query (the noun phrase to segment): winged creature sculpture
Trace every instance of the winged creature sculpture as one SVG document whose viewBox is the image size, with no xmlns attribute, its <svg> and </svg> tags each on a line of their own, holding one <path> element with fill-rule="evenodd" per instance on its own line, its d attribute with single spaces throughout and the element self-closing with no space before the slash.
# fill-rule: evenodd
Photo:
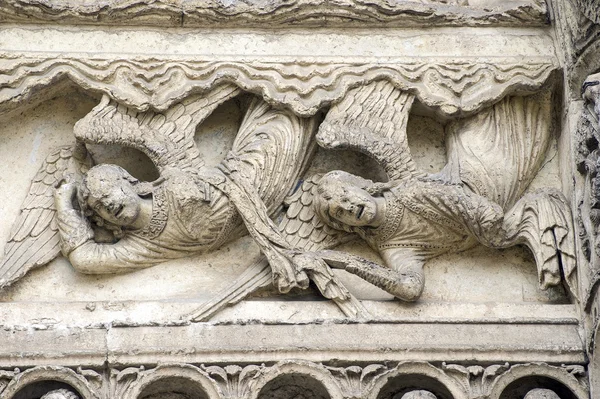
<svg viewBox="0 0 600 399">
<path fill-rule="evenodd" d="M 463 251 L 479 243 L 495 248 L 504 248 L 523 243 L 532 251 L 537 264 L 540 285 L 543 289 L 565 282 L 571 294 L 578 299 L 574 238 L 570 208 L 566 199 L 558 190 L 546 188 L 522 196 L 544 162 L 552 131 L 551 102 L 545 98 L 549 92 L 527 97 L 507 97 L 492 107 L 474 116 L 451 123 L 446 132 L 448 163 L 438 175 L 425 175 L 417 170 L 410 154 L 406 132 L 406 119 L 396 120 L 412 102 L 412 96 L 393 88 L 389 83 L 381 82 L 371 87 L 357 89 L 329 112 L 317 136 L 320 145 L 327 148 L 353 148 L 377 159 L 387 172 L 390 179 L 386 184 L 379 184 L 342 172 L 331 172 L 320 180 L 313 206 L 323 221 L 331 227 L 358 234 L 382 256 L 387 268 L 338 253 L 329 252 L 331 266 L 344 268 L 385 289 L 401 299 L 414 300 L 420 296 L 424 286 L 423 266 L 425 262 L 444 253 Z"/>
<path fill-rule="evenodd" d="M 247 230 L 255 239 L 268 261 L 274 284 L 284 293 L 295 287 L 305 288 L 311 278 L 326 296 L 342 304 L 353 300 L 325 263 L 306 258 L 304 253 L 294 251 L 279 233 L 271 218 L 302 173 L 314 149 L 315 118 L 300 118 L 290 112 L 277 110 L 257 98 L 250 103 L 231 150 L 218 167 L 205 167 L 194 140 L 195 128 L 219 105 L 241 93 L 236 86 L 226 85 L 215 88 L 209 95 L 191 97 L 173 106 L 166 112 L 136 112 L 105 98 L 90 113 L 76 124 L 74 131 L 78 143 L 72 148 L 64 148 L 50 155 L 35 179 L 13 230 L 0 271 L 0 288 L 12 284 L 33 268 L 46 264 L 61 252 L 79 272 L 91 274 L 118 273 L 148 267 L 168 260 L 211 251 L 241 236 Z M 119 166 L 106 164 L 94 166 L 85 148 L 86 143 L 129 146 L 145 153 L 158 168 L 160 178 L 153 182 L 140 182 Z"/>
<path fill-rule="evenodd" d="M 293 194 L 284 199 L 304 172 L 315 146 L 316 118 L 300 118 L 287 111 L 276 110 L 259 99 L 251 102 L 230 153 L 217 167 L 205 167 L 193 138 L 195 129 L 218 105 L 240 93 L 234 85 L 219 86 L 206 96 L 193 96 L 163 112 L 136 112 L 106 98 L 75 126 L 76 146 L 51 154 L 35 179 L 12 232 L 0 270 L 0 288 L 15 282 L 29 270 L 47 263 L 61 252 L 83 273 L 115 273 L 143 268 L 172 259 L 213 250 L 249 231 L 263 254 L 238 280 L 191 316 L 195 320 L 206 319 L 217 310 L 272 282 L 283 293 L 294 287 L 305 288 L 312 279 L 325 297 L 333 299 L 347 316 L 367 313 L 339 281 L 329 267 L 346 269 L 403 300 L 412 301 L 420 296 L 424 286 L 423 263 L 446 252 L 468 249 L 479 242 L 495 248 L 525 243 L 535 255 L 542 287 L 558 284 L 564 278 L 573 295 L 577 296 L 573 239 L 569 207 L 563 196 L 554 189 L 521 196 L 543 163 L 551 132 L 548 102 L 535 97 L 508 97 L 488 110 L 449 125 L 447 132 L 448 162 L 442 173 L 430 176 L 418 170 L 411 156 L 406 133 L 407 123 L 414 96 L 382 80 L 351 90 L 343 100 L 331 108 L 319 129 L 316 141 L 324 148 L 352 148 L 375 158 L 387 173 L 390 181 L 377 183 L 340 171 L 304 178 Z M 125 145 L 141 150 L 153 161 L 161 176 L 155 182 L 140 182 L 116 165 L 94 165 L 85 149 L 85 143 Z M 359 235 L 383 256 L 384 266 L 349 254 L 330 250 Z M 287 208 L 278 225 L 272 220 L 283 201 Z M 102 233 L 110 232 L 108 242 L 101 242 Z"/>
<path fill-rule="evenodd" d="M 402 300 L 413 301 L 419 298 L 424 288 L 423 265 L 429 260 L 445 253 L 463 251 L 479 243 L 494 248 L 504 248 L 521 244 L 530 248 L 537 264 L 540 286 L 544 289 L 564 282 L 573 297 L 578 299 L 577 274 L 571 211 L 568 202 L 558 190 L 548 188 L 522 195 L 544 163 L 552 131 L 551 103 L 548 92 L 526 97 L 508 97 L 476 115 L 450 123 L 446 130 L 447 164 L 440 173 L 431 175 L 419 171 L 411 155 L 406 132 L 408 117 L 415 96 L 395 88 L 390 82 L 380 81 L 353 89 L 341 101 L 330 109 L 317 134 L 318 144 L 327 149 L 349 148 L 367 154 L 378 162 L 388 175 L 389 181 L 376 183 L 342 171 L 334 171 L 322 176 L 311 176 L 286 200 L 288 208 L 279 228 L 292 246 L 313 252 L 314 257 L 325 260 L 331 267 L 343 269 L 357 275 Z M 264 282 L 265 269 L 254 268 L 211 302 L 191 315 L 197 320 L 206 319 L 222 306 L 238 301 Z M 328 250 L 358 235 L 382 256 L 385 266 L 343 252 Z"/>
</svg>

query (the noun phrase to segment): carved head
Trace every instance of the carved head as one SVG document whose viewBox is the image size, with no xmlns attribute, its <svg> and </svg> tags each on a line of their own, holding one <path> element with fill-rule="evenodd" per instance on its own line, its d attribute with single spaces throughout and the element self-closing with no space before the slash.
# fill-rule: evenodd
<svg viewBox="0 0 600 399">
<path fill-rule="evenodd" d="M 377 227 L 378 221 L 382 215 L 377 213 L 383 212 L 373 194 L 379 193 L 378 186 L 371 181 L 342 171 L 333 171 L 323 176 L 317 187 L 317 194 L 314 200 L 315 210 L 325 223 L 337 229 L 352 232 L 357 230 L 353 227 Z"/>
<path fill-rule="evenodd" d="M 117 226 L 126 227 L 131 226 L 139 216 L 141 204 L 141 196 L 149 194 L 145 185 L 141 183 L 122 168 L 116 165 L 104 164 L 93 167 L 88 171 L 78 192 L 80 205 L 85 209 L 91 210 L 103 219 Z"/>
</svg>

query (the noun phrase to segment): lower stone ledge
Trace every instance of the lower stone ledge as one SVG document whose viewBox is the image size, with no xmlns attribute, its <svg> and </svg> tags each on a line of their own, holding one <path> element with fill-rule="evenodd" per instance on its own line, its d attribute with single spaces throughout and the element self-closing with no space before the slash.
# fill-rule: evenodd
<svg viewBox="0 0 600 399">
<path fill-rule="evenodd" d="M 205 322 L 180 326 L 158 326 L 79 328 L 57 327 L 40 330 L 31 329 L 5 329 L 0 331 L 0 367 L 8 368 L 47 365 L 78 366 L 123 366 L 141 364 L 157 364 L 162 362 L 217 363 L 274 362 L 292 358 L 298 358 L 318 362 L 338 361 L 349 362 L 415 361 L 476 362 L 480 363 L 509 362 L 536 362 L 585 364 L 584 348 L 576 324 L 534 324 L 380 323 L 280 325 L 251 324 L 241 325 L 216 325 Z"/>
</svg>

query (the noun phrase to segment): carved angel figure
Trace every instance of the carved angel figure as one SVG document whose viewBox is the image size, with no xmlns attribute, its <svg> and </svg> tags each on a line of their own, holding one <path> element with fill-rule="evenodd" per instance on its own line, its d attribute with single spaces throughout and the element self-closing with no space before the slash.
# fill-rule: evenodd
<svg viewBox="0 0 600 399">
<path fill-rule="evenodd" d="M 146 267 L 172 259 L 210 251 L 242 235 L 246 228 L 255 239 L 271 265 L 275 285 L 284 292 L 296 286 L 306 287 L 311 276 L 329 297 L 344 300 L 348 296 L 343 288 L 338 290 L 324 263 L 309 266 L 300 253 L 293 253 L 270 218 L 297 181 L 314 147 L 315 118 L 300 118 L 289 112 L 275 110 L 261 100 L 251 101 L 231 150 L 224 161 L 215 168 L 204 166 L 194 140 L 195 128 L 220 104 L 241 92 L 236 86 L 219 86 L 206 96 L 193 96 L 173 106 L 165 113 L 133 111 L 104 97 L 100 104 L 75 125 L 74 133 L 78 141 L 74 149 L 63 149 L 50 156 L 34 181 L 7 247 L 6 256 L 0 267 L 0 288 L 21 278 L 29 269 L 47 263 L 58 255 L 58 246 L 78 271 L 96 274 L 124 272 Z M 140 182 L 119 166 L 106 164 L 90 167 L 93 163 L 86 151 L 85 143 L 129 146 L 144 152 L 158 168 L 161 177 L 153 182 Z M 102 239 L 100 231 L 114 233 L 108 240 Z"/>
<path fill-rule="evenodd" d="M 446 130 L 447 164 L 440 173 L 431 176 L 419 170 L 411 156 L 406 129 L 414 95 L 396 88 L 391 82 L 379 81 L 350 90 L 342 101 L 330 109 L 316 136 L 319 145 L 328 149 L 348 148 L 362 152 L 376 160 L 389 176 L 389 182 L 375 182 L 341 171 L 305 177 L 295 192 L 286 199 L 287 210 L 278 228 L 290 245 L 315 260 L 324 260 L 330 267 L 347 270 L 404 301 L 414 301 L 420 297 L 424 286 L 423 266 L 428 260 L 448 252 L 463 251 L 479 243 L 498 249 L 521 244 L 530 248 L 535 258 L 541 287 L 546 288 L 564 282 L 573 296 L 578 298 L 574 237 L 569 203 L 558 190 L 548 188 L 522 195 L 544 163 L 552 129 L 550 92 L 527 97 L 509 97 L 473 116 L 450 123 Z M 237 302 L 254 290 L 268 284 L 269 270 L 263 264 L 251 268 L 210 302 L 189 316 L 195 320 L 206 320 L 220 308 Z M 347 253 L 333 250 L 358 235 L 383 257 L 384 266 Z"/>
<path fill-rule="evenodd" d="M 549 101 L 544 101 L 543 94 L 527 97 L 508 97 L 488 110 L 451 124 L 447 130 L 448 163 L 440 174 L 428 175 L 418 171 L 411 157 L 406 134 L 407 111 L 412 103 L 412 96 L 394 88 L 385 81 L 355 90 L 329 112 L 317 136 L 320 145 L 329 148 L 352 148 L 366 153 L 380 162 L 391 179 L 386 183 L 377 183 L 340 171 L 327 173 L 317 184 L 313 201 L 316 212 L 328 226 L 359 235 L 374 249 L 380 253 L 387 267 L 338 252 L 328 251 L 321 255 L 331 266 L 345 269 L 382 288 L 403 300 L 412 301 L 420 297 L 424 286 L 423 265 L 428 260 L 445 253 L 467 250 L 479 242 L 489 247 L 503 248 L 519 244 L 526 244 L 532 251 L 538 267 L 541 288 L 559 284 L 564 279 L 573 296 L 577 297 L 577 286 L 573 231 L 569 205 L 559 190 L 545 189 L 521 196 L 541 166 L 549 143 L 550 126 Z"/>
</svg>

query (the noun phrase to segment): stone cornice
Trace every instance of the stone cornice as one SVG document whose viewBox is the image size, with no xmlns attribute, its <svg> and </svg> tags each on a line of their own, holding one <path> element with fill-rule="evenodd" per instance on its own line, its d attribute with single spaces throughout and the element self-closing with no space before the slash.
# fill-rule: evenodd
<svg viewBox="0 0 600 399">
<path fill-rule="evenodd" d="M 76 0 L 0 0 L 0 22 L 29 23 L 56 23 L 122 25 L 140 25 L 182 27 L 245 27 L 276 28 L 293 26 L 314 27 L 366 26 L 383 27 L 444 26 L 541 26 L 549 24 L 546 3 L 540 0 L 504 1 L 489 1 L 483 6 L 460 6 L 458 1 L 443 2 L 434 0 L 417 1 L 355 0 L 277 0 L 266 2 L 255 0 L 246 1 L 160 0 L 108 0 L 98 1 Z"/>
</svg>

